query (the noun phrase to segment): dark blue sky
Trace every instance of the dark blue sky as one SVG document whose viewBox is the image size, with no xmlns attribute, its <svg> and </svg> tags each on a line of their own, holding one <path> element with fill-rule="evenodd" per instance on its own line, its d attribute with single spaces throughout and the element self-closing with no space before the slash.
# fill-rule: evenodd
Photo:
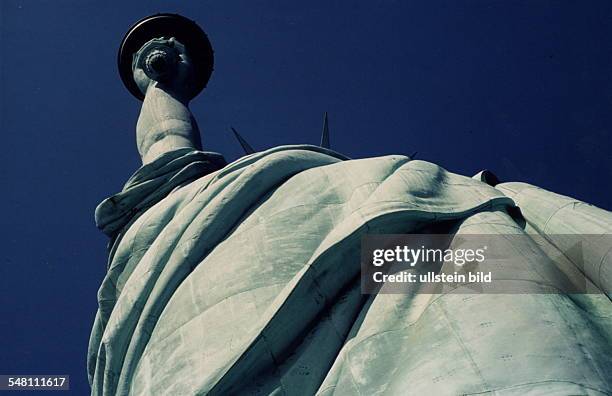
<svg viewBox="0 0 612 396">
<path fill-rule="evenodd" d="M 96 293 L 106 267 L 106 237 L 94 227 L 93 210 L 99 201 L 118 190 L 140 163 L 135 144 L 135 125 L 140 105 L 121 84 L 116 68 L 116 49 L 132 22 L 155 12 L 179 12 L 197 21 L 208 33 L 216 53 L 215 71 L 206 91 L 193 102 L 192 109 L 201 127 L 205 149 L 223 153 L 231 161 L 242 153 L 227 128 L 234 125 L 256 149 L 295 143 L 319 143 L 323 111 L 329 111 L 332 147 L 354 158 L 418 151 L 420 159 L 434 161 L 452 171 L 469 175 L 489 167 L 503 180 L 524 181 L 610 209 L 612 205 L 612 162 L 611 153 L 612 103 L 612 3 L 605 1 L 365 1 L 359 2 L 289 1 L 165 1 L 0 0 L 0 109 L 2 205 L 2 264 L 0 268 L 0 374 L 70 374 L 75 395 L 88 393 L 85 364 L 87 342 L 96 307 Z"/>
</svg>

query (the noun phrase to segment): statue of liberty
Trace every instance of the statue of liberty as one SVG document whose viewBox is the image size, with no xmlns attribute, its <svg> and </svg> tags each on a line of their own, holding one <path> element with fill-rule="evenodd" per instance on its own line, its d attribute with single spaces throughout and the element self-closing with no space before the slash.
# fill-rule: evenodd
<svg viewBox="0 0 612 396">
<path fill-rule="evenodd" d="M 241 139 L 248 154 L 229 164 L 217 153 L 203 150 L 198 127 L 187 105 L 205 86 L 212 72 L 213 52 L 205 33 L 193 22 L 175 14 L 159 14 L 138 22 L 125 36 L 118 56 L 121 76 L 128 89 L 143 102 L 136 129 L 136 142 L 143 164 L 126 182 L 123 190 L 100 203 L 95 214 L 97 226 L 110 237 L 108 271 L 98 293 L 99 307 L 91 335 L 88 356 L 88 373 L 93 395 L 482 395 L 603 395 L 612 393 L 612 263 L 611 254 L 612 214 L 605 210 L 520 182 L 501 183 L 487 170 L 473 177 L 454 174 L 432 163 L 400 155 L 352 159 L 330 149 L 326 127 L 321 146 L 288 145 L 255 152 Z M 360 280 L 361 240 L 369 234 L 423 234 L 442 227 L 456 239 L 471 234 L 524 236 L 522 246 L 510 246 L 518 257 L 529 249 L 538 260 L 525 260 L 518 281 L 530 291 L 522 294 L 450 293 L 362 293 Z M 544 293 L 536 275 L 542 267 L 554 272 L 580 271 L 597 293 Z M 578 255 L 560 235 L 593 235 L 600 243 L 585 240 Z"/>
</svg>

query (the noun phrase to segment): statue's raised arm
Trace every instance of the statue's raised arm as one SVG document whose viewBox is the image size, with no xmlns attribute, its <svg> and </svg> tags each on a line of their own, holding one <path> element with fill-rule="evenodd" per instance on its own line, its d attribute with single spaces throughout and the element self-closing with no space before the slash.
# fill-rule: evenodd
<svg viewBox="0 0 612 396">
<path fill-rule="evenodd" d="M 134 79 L 145 96 L 136 129 L 137 146 L 143 163 L 148 163 L 161 154 L 182 147 L 201 149 L 201 140 L 197 124 L 188 107 L 190 97 L 191 83 L 194 73 L 193 66 L 183 45 L 174 38 L 154 38 L 145 44 L 134 57 L 133 67 Z"/>
<path fill-rule="evenodd" d="M 143 164 L 149 163 L 162 154 L 180 148 L 202 149 L 198 126 L 188 107 L 189 101 L 203 89 L 211 74 L 213 59 L 211 46 L 204 32 L 193 22 L 181 16 L 173 14 L 160 14 L 145 19 L 137 23 L 126 35 L 122 44 L 119 56 L 119 66 L 122 79 L 132 94 L 143 101 L 141 112 L 137 122 L 136 133 L 137 145 Z"/>
</svg>

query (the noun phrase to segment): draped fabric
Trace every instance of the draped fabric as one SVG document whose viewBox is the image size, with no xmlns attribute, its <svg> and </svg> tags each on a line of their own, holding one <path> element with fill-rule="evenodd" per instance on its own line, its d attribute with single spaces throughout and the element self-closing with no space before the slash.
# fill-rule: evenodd
<svg viewBox="0 0 612 396">
<path fill-rule="evenodd" d="M 493 187 L 477 179 L 451 173 L 434 164 L 398 155 L 354 160 L 320 147 L 302 145 L 279 147 L 246 156 L 226 166 L 220 155 L 183 149 L 168 153 L 138 170 L 120 193 L 102 202 L 96 210 L 96 224 L 112 238 L 108 272 L 98 292 L 99 306 L 91 336 L 88 357 L 88 372 L 93 395 L 285 394 L 289 395 L 460 394 L 612 394 L 612 323 L 610 250 L 594 246 L 586 257 L 587 276 L 602 293 L 578 295 L 544 294 L 504 295 L 468 294 L 360 294 L 360 237 L 370 233 L 419 233 L 437 224 L 453 224 L 453 233 L 509 234 L 612 234 L 611 213 L 522 183 L 506 183 Z M 543 261 L 555 256 L 560 268 L 574 266 L 561 241 L 552 240 L 541 248 Z"/>
</svg>

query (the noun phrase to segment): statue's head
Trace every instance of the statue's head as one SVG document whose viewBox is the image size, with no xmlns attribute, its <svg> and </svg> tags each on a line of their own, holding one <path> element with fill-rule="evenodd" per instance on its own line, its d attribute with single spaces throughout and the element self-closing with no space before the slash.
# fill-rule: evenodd
<svg viewBox="0 0 612 396">
<path fill-rule="evenodd" d="M 175 14 L 157 14 L 145 18 L 134 24 L 126 34 L 121 44 L 118 55 L 118 64 L 120 75 L 125 85 L 132 94 L 139 99 L 143 100 L 147 85 L 152 80 L 165 84 L 179 85 L 180 90 L 190 99 L 194 97 L 204 89 L 211 75 L 213 68 L 213 52 L 211 44 L 203 30 L 194 22 L 182 16 Z"/>
</svg>

